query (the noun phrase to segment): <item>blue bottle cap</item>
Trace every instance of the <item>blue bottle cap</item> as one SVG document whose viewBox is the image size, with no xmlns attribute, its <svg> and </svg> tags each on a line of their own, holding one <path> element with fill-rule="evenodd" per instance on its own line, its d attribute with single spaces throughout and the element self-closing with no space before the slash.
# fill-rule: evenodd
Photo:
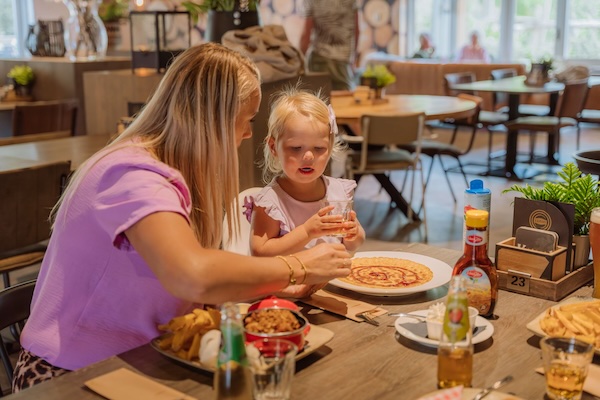
<svg viewBox="0 0 600 400">
<path fill-rule="evenodd" d="M 482 180 L 480 179 L 475 179 L 471 181 L 468 189 L 466 189 L 466 193 L 475 194 L 491 194 L 491 190 L 487 188 L 484 188 L 484 184 Z"/>
</svg>

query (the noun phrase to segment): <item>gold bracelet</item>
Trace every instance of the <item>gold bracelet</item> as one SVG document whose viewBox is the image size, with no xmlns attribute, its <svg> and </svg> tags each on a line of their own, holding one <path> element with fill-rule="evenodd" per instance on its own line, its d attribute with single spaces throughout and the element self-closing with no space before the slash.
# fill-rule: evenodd
<svg viewBox="0 0 600 400">
<path fill-rule="evenodd" d="M 300 284 L 304 284 L 306 280 L 307 276 L 307 269 L 305 265 L 300 259 L 299 257 L 293 254 L 288 255 L 291 257 L 294 257 L 299 262 L 301 267 L 304 272 L 303 278 Z"/>
<path fill-rule="evenodd" d="M 286 259 L 282 256 L 277 256 L 275 257 L 284 261 L 288 267 L 290 271 L 289 280 L 289 282 L 287 286 L 294 285 L 296 284 L 296 280 L 294 277 L 294 270 L 292 266 L 287 259 Z"/>
</svg>

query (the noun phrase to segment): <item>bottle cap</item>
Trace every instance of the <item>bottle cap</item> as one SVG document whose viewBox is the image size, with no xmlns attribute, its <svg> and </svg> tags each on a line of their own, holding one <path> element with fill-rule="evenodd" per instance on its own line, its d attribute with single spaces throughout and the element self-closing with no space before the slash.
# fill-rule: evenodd
<svg viewBox="0 0 600 400">
<path fill-rule="evenodd" d="M 482 180 L 480 179 L 475 179 L 470 181 L 469 187 L 470 188 L 466 189 L 466 193 L 475 194 L 491 194 L 491 190 L 487 188 L 484 188 L 484 184 Z"/>
<path fill-rule="evenodd" d="M 465 217 L 466 225 L 470 227 L 479 228 L 487 227 L 488 223 L 489 214 L 486 210 L 482 210 L 473 209 L 466 212 Z"/>
</svg>

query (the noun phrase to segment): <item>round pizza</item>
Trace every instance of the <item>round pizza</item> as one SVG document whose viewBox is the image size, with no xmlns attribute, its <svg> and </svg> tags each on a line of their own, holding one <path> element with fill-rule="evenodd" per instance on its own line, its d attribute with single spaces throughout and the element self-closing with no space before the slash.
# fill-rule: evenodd
<svg viewBox="0 0 600 400">
<path fill-rule="evenodd" d="M 433 277 L 433 273 L 430 268 L 422 264 L 412 261 L 404 259 L 384 257 L 373 257 L 369 258 L 357 258 L 352 260 L 352 267 L 350 275 L 344 278 L 339 278 L 339 280 L 355 285 L 373 288 L 408 288 L 422 285 L 430 281 Z"/>
</svg>

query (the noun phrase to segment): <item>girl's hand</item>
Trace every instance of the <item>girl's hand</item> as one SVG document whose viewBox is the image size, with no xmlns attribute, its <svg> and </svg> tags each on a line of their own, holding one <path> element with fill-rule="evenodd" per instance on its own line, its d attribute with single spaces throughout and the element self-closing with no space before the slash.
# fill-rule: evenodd
<svg viewBox="0 0 600 400">
<path fill-rule="evenodd" d="M 328 235 L 335 233 L 341 229 L 343 229 L 342 220 L 342 216 L 328 215 L 331 210 L 333 210 L 334 206 L 330 205 L 320 209 L 315 215 L 310 218 L 302 225 L 310 239 L 313 239 Z"/>
<path fill-rule="evenodd" d="M 358 238 L 360 231 L 359 226 L 360 226 L 356 217 L 356 212 L 352 210 L 349 215 L 349 220 L 343 223 L 343 229 L 346 234 L 343 239 L 344 242 L 350 242 L 355 240 Z"/>
</svg>

